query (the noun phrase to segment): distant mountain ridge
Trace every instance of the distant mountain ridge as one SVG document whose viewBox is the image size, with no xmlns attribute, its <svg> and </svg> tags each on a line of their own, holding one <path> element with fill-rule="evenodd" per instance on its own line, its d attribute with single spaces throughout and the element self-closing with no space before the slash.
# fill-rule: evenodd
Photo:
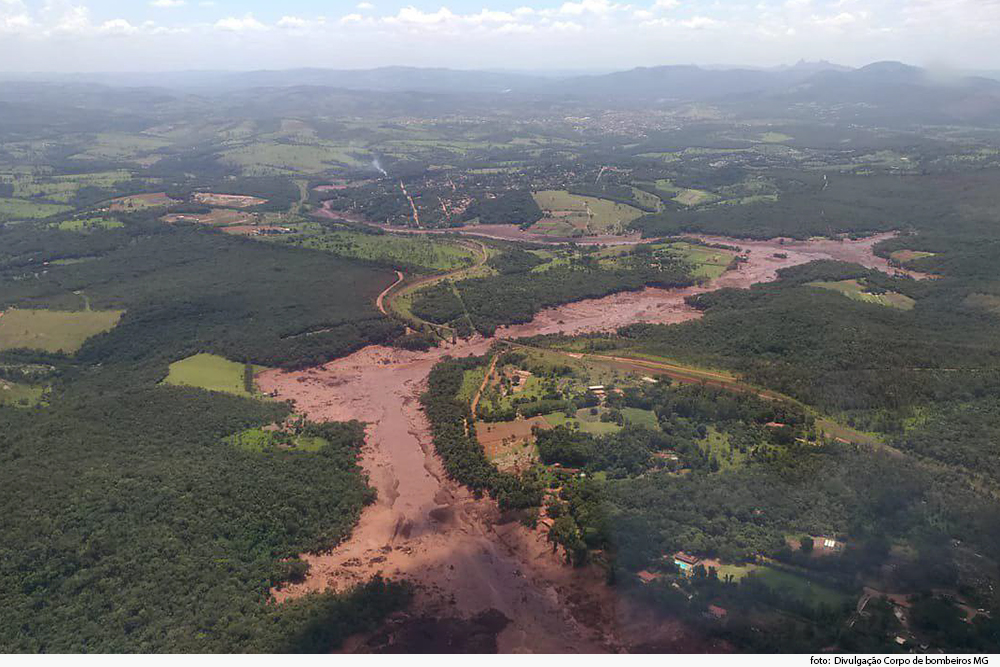
<svg viewBox="0 0 1000 667">
<path fill-rule="evenodd" d="M 801 61 L 793 65 L 767 69 L 741 68 L 709 68 L 692 65 L 641 67 L 607 74 L 548 76 L 527 73 L 407 67 L 386 67 L 363 70 L 336 70 L 313 68 L 240 72 L 180 72 L 157 74 L 38 75 L 36 79 L 66 85 L 92 84 L 174 92 L 208 98 L 257 90 L 268 96 L 311 94 L 321 89 L 333 93 L 396 95 L 413 103 L 445 108 L 449 100 L 460 106 L 459 95 L 467 102 L 492 96 L 509 97 L 512 103 L 586 103 L 613 107 L 710 103 L 738 117 L 748 114 L 808 117 L 823 108 L 823 118 L 858 122 L 949 123 L 1000 123 L 1000 81 L 983 76 L 948 74 L 891 61 L 873 63 L 856 69 L 830 63 Z M 7 75 L 7 86 L 28 85 L 33 75 Z"/>
</svg>

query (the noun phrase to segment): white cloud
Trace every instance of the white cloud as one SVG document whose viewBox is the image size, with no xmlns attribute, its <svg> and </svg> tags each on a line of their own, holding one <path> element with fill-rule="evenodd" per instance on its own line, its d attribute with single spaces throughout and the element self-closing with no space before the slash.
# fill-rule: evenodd
<svg viewBox="0 0 1000 667">
<path fill-rule="evenodd" d="M 699 30 L 714 27 L 720 24 L 720 22 L 709 17 L 701 16 L 696 16 L 689 19 L 680 21 L 677 23 L 682 27 L 695 30 Z"/>
<path fill-rule="evenodd" d="M 656 0 L 653 6 L 653 9 L 658 10 L 670 10 L 675 9 L 679 7 L 681 3 L 677 0 Z"/>
<path fill-rule="evenodd" d="M 360 14 L 354 13 L 343 16 L 339 21 L 342 24 L 356 23 L 361 21 L 365 18 Z"/>
<path fill-rule="evenodd" d="M 532 24 L 516 23 L 507 23 L 498 27 L 495 31 L 501 34 L 527 34 L 535 32 L 535 28 Z"/>
<path fill-rule="evenodd" d="M 363 11 L 370 11 L 375 9 L 375 5 L 369 2 L 361 2 L 356 5 L 356 9 Z"/>
<path fill-rule="evenodd" d="M 90 30 L 92 26 L 89 17 L 89 10 L 86 6 L 72 4 L 63 0 L 47 0 L 41 13 L 47 26 L 44 34 L 57 34 L 64 35 L 81 34 Z"/>
<path fill-rule="evenodd" d="M 28 30 L 32 27 L 33 23 L 26 6 L 22 0 L 0 0 L 0 33 L 15 33 L 24 32 Z"/>
<path fill-rule="evenodd" d="M 265 30 L 267 26 L 255 19 L 252 14 L 248 13 L 242 17 L 229 17 L 221 19 L 214 24 L 215 28 L 226 31 L 235 32 L 251 32 Z"/>
<path fill-rule="evenodd" d="M 151 7 L 158 8 L 178 8 L 186 5 L 186 0 L 153 0 L 149 3 Z"/>
<path fill-rule="evenodd" d="M 578 32 L 583 30 L 583 26 L 578 23 L 570 21 L 564 22 L 552 22 L 551 27 L 557 31 L 570 32 Z"/>
<path fill-rule="evenodd" d="M 580 0 L 580 2 L 566 2 L 561 5 L 558 11 L 559 14 L 570 16 L 581 16 L 586 14 L 605 15 L 621 7 L 620 5 L 609 3 L 608 0 Z"/>
<path fill-rule="evenodd" d="M 384 21 L 388 23 L 396 23 L 427 26 L 442 24 L 453 20 L 458 17 L 446 7 L 442 7 L 435 12 L 424 12 L 411 5 L 400 9 L 398 13 L 394 16 L 385 17 Z"/>
<path fill-rule="evenodd" d="M 276 24 L 278 28 L 295 29 L 299 29 L 304 28 L 310 25 L 309 21 L 300 17 L 290 16 L 283 16 Z"/>
<path fill-rule="evenodd" d="M 515 19 L 514 15 L 506 12 L 494 11 L 484 9 L 478 14 L 471 15 L 466 19 L 474 23 L 490 23 L 488 22 L 500 23 L 514 21 Z"/>
<path fill-rule="evenodd" d="M 141 30 L 124 19 L 119 18 L 107 21 L 100 25 L 97 32 L 110 35 L 133 35 Z"/>
<path fill-rule="evenodd" d="M 827 16 L 813 16 L 812 21 L 815 25 L 832 28 L 840 28 L 857 22 L 859 17 L 853 13 L 847 12 L 842 12 L 838 14 Z"/>
</svg>

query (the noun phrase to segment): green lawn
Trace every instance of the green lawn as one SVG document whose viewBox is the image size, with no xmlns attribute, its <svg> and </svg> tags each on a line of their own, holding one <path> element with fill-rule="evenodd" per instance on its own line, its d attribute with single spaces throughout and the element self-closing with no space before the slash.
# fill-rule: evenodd
<svg viewBox="0 0 1000 667">
<path fill-rule="evenodd" d="M 260 453 L 273 448 L 277 448 L 295 451 L 317 452 L 329 443 L 325 439 L 313 436 L 293 435 L 288 433 L 264 430 L 260 428 L 244 431 L 226 438 L 227 443 L 244 451 Z"/>
<path fill-rule="evenodd" d="M 812 607 L 817 608 L 823 605 L 836 608 L 850 601 L 852 597 L 838 591 L 813 582 L 806 578 L 786 571 L 766 566 L 761 566 L 754 570 L 755 574 L 765 585 L 779 593 L 807 604 Z"/>
<path fill-rule="evenodd" d="M 223 392 L 241 396 L 249 397 L 253 396 L 246 391 L 244 384 L 245 364 L 231 361 L 216 355 L 201 353 L 173 363 L 169 366 L 169 373 L 164 382 L 171 385 L 196 387 L 212 391 Z M 255 366 L 254 373 L 259 372 L 263 368 Z"/>
<path fill-rule="evenodd" d="M 821 288 L 838 292 L 851 299 L 868 303 L 904 310 L 911 310 L 915 305 L 915 300 L 905 295 L 894 292 L 885 292 L 881 294 L 876 294 L 869 292 L 867 286 L 858 280 L 851 279 L 840 281 L 816 281 L 805 284 L 808 286 Z"/>
<path fill-rule="evenodd" d="M 0 318 L 0 350 L 19 348 L 35 349 L 50 352 L 63 352 L 69 354 L 76 352 L 88 338 L 110 330 L 117 324 L 124 311 L 115 310 L 82 312 L 15 309 L 6 312 Z"/>
<path fill-rule="evenodd" d="M 659 423 L 653 410 L 647 410 L 636 408 L 630 408 L 626 407 L 621 409 L 627 424 L 644 427 L 653 430 L 659 430 Z"/>
<path fill-rule="evenodd" d="M 568 418 L 562 411 L 542 416 L 551 426 L 567 425 L 571 422 L 575 422 L 578 426 L 580 431 L 594 435 L 603 435 L 617 432 L 622 429 L 617 423 L 611 422 L 604 422 L 600 421 L 600 410 L 598 415 L 591 415 L 588 407 L 577 411 L 574 417 Z"/>
</svg>

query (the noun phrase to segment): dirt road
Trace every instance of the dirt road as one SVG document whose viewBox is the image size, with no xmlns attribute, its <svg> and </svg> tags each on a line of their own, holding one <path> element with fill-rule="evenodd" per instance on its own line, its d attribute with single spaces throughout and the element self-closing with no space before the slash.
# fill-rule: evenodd
<svg viewBox="0 0 1000 667">
<path fill-rule="evenodd" d="M 343 590 L 378 573 L 408 579 L 419 587 L 413 613 L 436 618 L 455 616 L 467 619 L 494 609 L 510 620 L 496 638 L 496 647 L 503 652 L 586 652 L 615 651 L 656 642 L 660 650 L 710 650 L 676 622 L 633 623 L 632 612 L 595 573 L 564 567 L 541 533 L 502 519 L 493 501 L 476 498 L 446 477 L 429 437 L 428 425 L 416 401 L 432 366 L 445 356 L 482 355 L 493 341 L 477 337 L 421 353 L 374 346 L 317 368 L 291 373 L 269 370 L 257 378 L 261 390 L 295 402 L 296 410 L 317 421 L 359 419 L 369 424 L 361 462 L 378 494 L 378 501 L 366 509 L 349 539 L 329 553 L 302 556 L 312 566 L 305 582 L 273 592 L 279 601 L 321 589 Z M 544 310 L 529 324 L 499 329 L 497 337 L 514 338 L 541 333 L 599 331 L 639 321 L 678 322 L 701 316 L 683 302 L 686 296 L 725 287 L 745 287 L 775 278 L 778 269 L 818 259 L 845 259 L 881 269 L 870 248 L 885 235 L 858 241 L 822 241 L 787 244 L 710 239 L 751 249 L 747 263 L 702 286 L 677 290 L 650 289 Z"/>
<path fill-rule="evenodd" d="M 396 270 L 397 280 L 379 294 L 376 300 L 376 305 L 379 311 L 383 314 L 388 314 L 384 305 L 384 301 L 388 294 L 400 284 L 404 279 L 404 274 L 400 271 Z"/>
</svg>

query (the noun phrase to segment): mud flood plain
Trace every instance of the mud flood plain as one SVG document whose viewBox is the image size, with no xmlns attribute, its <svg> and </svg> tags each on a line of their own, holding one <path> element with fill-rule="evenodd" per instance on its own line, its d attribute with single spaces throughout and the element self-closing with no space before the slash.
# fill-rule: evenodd
<svg viewBox="0 0 1000 667">
<path fill-rule="evenodd" d="M 657 619 L 616 595 L 597 571 L 565 567 L 542 533 L 504 519 L 491 499 L 474 497 L 468 490 L 448 479 L 433 447 L 418 399 L 431 368 L 444 356 L 478 355 L 487 351 L 494 340 L 476 337 L 422 353 L 372 346 L 319 367 L 288 373 L 272 370 L 257 376 L 261 390 L 295 402 L 296 411 L 316 421 L 356 419 L 368 423 L 361 463 L 379 497 L 363 514 L 350 537 L 330 552 L 302 556 L 311 566 L 305 581 L 272 592 L 278 602 L 316 590 L 346 590 L 376 574 L 413 581 L 418 594 L 410 610 L 390 622 L 391 636 L 406 644 L 406 636 L 436 631 L 450 645 L 505 652 L 616 652 L 653 647 L 665 651 L 713 651 L 727 648 L 706 643 L 696 632 L 671 619 Z M 884 234 L 857 240 L 751 241 L 705 236 L 700 240 L 748 249 L 747 262 L 706 284 L 682 289 L 649 289 L 565 305 L 540 312 L 530 323 L 499 329 L 497 339 L 553 333 L 580 333 L 606 330 L 637 322 L 676 323 L 698 318 L 701 313 L 685 304 L 685 297 L 725 287 L 741 288 L 775 279 L 780 269 L 819 259 L 845 260 L 889 272 L 899 271 L 871 252 L 875 244 L 893 235 Z M 377 650 L 363 637 L 348 645 L 349 650 Z"/>
</svg>

